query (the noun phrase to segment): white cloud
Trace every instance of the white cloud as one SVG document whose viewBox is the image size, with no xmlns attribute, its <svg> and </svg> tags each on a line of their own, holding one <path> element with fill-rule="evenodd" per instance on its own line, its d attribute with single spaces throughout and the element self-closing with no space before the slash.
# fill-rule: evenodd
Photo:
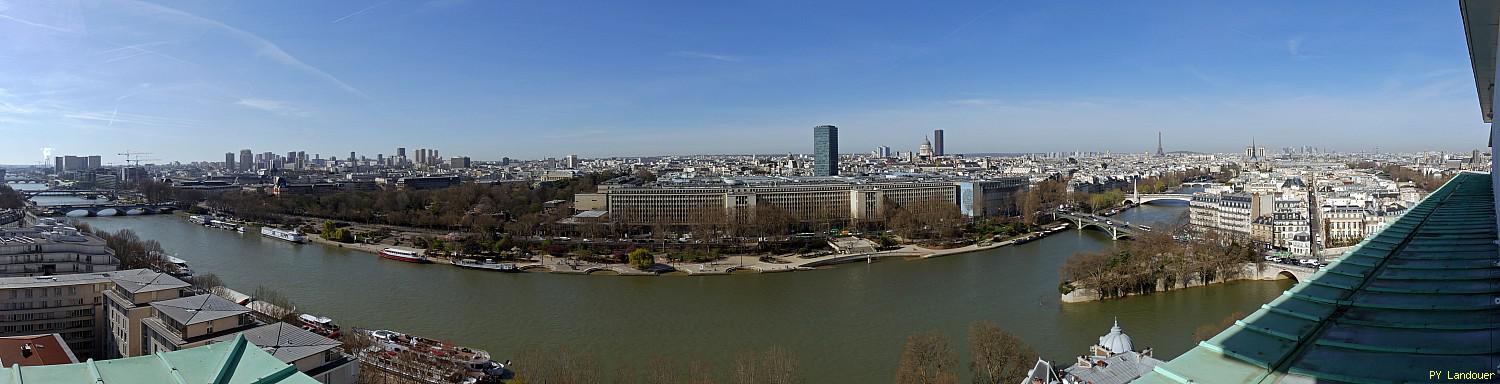
<svg viewBox="0 0 1500 384">
<path fill-rule="evenodd" d="M 680 57 L 704 59 L 726 62 L 738 62 L 743 61 L 741 57 L 719 54 L 708 53 L 693 51 L 678 51 L 673 53 L 675 55 Z"/>
<path fill-rule="evenodd" d="M 274 43 L 255 34 L 223 23 L 218 21 L 175 9 L 147 2 L 133 0 L 126 3 L 142 8 L 153 14 L 163 14 L 175 16 L 179 19 L 220 29 L 243 42 L 256 48 L 258 53 L 275 61 L 331 83 L 348 92 L 364 98 L 370 98 L 365 93 L 330 74 L 297 58 Z"/>
<path fill-rule="evenodd" d="M 267 99 L 251 98 L 245 98 L 236 102 L 237 105 L 285 116 L 294 116 L 299 117 L 306 116 L 306 112 L 283 101 Z"/>
</svg>

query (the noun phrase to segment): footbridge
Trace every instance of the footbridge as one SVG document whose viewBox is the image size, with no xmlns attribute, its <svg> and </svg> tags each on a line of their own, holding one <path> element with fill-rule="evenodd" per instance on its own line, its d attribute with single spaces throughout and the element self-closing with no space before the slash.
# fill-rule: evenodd
<svg viewBox="0 0 1500 384">
<path fill-rule="evenodd" d="M 137 204 L 122 203 L 118 204 L 92 204 L 37 206 L 33 208 L 45 214 L 62 216 L 82 212 L 89 216 L 115 216 L 171 213 L 176 210 L 176 203 L 145 203 Z"/>
<path fill-rule="evenodd" d="M 1080 230 L 1089 229 L 1094 229 L 1102 231 L 1110 235 L 1112 240 L 1118 240 L 1126 238 L 1136 239 L 1136 230 L 1121 222 L 1114 222 L 1108 219 L 1099 218 L 1091 215 L 1083 215 L 1059 212 L 1055 214 L 1056 218 L 1066 220 L 1076 228 Z"/>
<path fill-rule="evenodd" d="M 1165 200 L 1186 202 L 1190 202 L 1192 198 L 1191 194 L 1171 193 L 1165 193 L 1161 194 L 1134 194 L 1127 196 L 1124 201 L 1124 205 L 1143 204 L 1149 203 L 1154 201 Z"/>
</svg>

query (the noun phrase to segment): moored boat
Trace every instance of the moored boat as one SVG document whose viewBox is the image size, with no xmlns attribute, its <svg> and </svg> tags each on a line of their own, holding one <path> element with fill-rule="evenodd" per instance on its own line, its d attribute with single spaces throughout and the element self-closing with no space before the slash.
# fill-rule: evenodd
<svg viewBox="0 0 1500 384">
<path fill-rule="evenodd" d="M 464 268 L 486 270 L 504 272 L 520 272 L 519 268 L 513 263 L 497 263 L 490 259 L 486 259 L 482 261 L 473 259 L 455 260 L 452 264 L 459 267 Z"/>
<path fill-rule="evenodd" d="M 430 260 L 416 251 L 397 248 L 392 247 L 383 249 L 379 253 L 382 258 L 413 263 L 430 263 Z"/>
<path fill-rule="evenodd" d="M 261 234 L 264 236 L 295 243 L 302 243 L 306 241 L 306 236 L 295 231 L 278 229 L 269 227 L 261 227 Z"/>
<path fill-rule="evenodd" d="M 298 315 L 298 319 L 302 324 L 302 328 L 324 336 L 337 339 L 339 337 L 340 327 L 333 323 L 332 319 L 326 317 L 322 317 L 304 313 Z"/>
</svg>

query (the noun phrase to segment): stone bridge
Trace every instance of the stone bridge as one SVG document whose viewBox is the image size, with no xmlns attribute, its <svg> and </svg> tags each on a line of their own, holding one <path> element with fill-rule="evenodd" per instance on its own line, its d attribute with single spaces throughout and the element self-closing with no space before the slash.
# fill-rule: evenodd
<svg viewBox="0 0 1500 384">
<path fill-rule="evenodd" d="M 1290 278 L 1298 282 L 1308 281 L 1317 272 L 1317 268 L 1295 265 L 1267 262 L 1253 267 L 1255 276 L 1261 280 L 1276 280 L 1286 278 Z"/>
<path fill-rule="evenodd" d="M 25 199 L 30 199 L 36 196 L 62 196 L 101 197 L 106 198 L 109 200 L 116 200 L 118 197 L 118 192 L 114 190 L 23 190 L 19 191 Z"/>
<path fill-rule="evenodd" d="M 1112 240 L 1119 240 L 1127 238 L 1133 239 L 1136 238 L 1136 229 L 1131 228 L 1122 222 L 1112 222 L 1107 219 L 1099 219 L 1092 216 L 1079 215 L 1068 213 L 1055 213 L 1056 218 L 1066 220 L 1076 228 L 1080 230 L 1089 229 L 1095 229 L 1109 234 Z"/>
<path fill-rule="evenodd" d="M 33 208 L 45 214 L 61 216 L 79 212 L 86 212 L 86 216 L 113 216 L 170 213 L 176 210 L 176 203 L 144 204 L 105 204 L 37 206 Z"/>
</svg>

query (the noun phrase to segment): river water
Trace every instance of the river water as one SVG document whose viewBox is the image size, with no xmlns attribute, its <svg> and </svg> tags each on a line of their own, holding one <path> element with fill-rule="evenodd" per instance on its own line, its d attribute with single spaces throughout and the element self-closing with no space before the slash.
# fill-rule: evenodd
<svg viewBox="0 0 1500 384">
<path fill-rule="evenodd" d="M 1251 312 L 1290 286 L 1290 281 L 1245 281 L 1090 303 L 1059 303 L 1058 268 L 1072 253 L 1114 246 L 1101 232 L 1071 230 L 1027 244 L 935 259 L 851 264 L 812 271 L 752 275 L 639 277 L 493 273 L 438 265 L 416 265 L 383 260 L 371 254 L 315 244 L 295 245 L 267 238 L 192 225 L 179 215 L 85 218 L 93 226 L 109 230 L 131 229 L 188 261 L 195 271 L 216 273 L 232 288 L 249 293 L 262 284 L 288 294 L 303 311 L 331 317 L 346 327 L 383 328 L 449 340 L 487 350 L 502 359 L 527 346 L 566 347 L 590 352 L 612 373 L 614 365 L 661 355 L 684 363 L 699 362 L 726 368 L 736 352 L 778 345 L 798 358 L 808 382 L 890 382 L 906 336 L 934 330 L 948 336 L 964 367 L 968 366 L 966 330 L 973 321 L 988 320 L 1023 338 L 1047 358 L 1069 363 L 1108 331 L 1115 317 L 1139 348 L 1154 347 L 1158 358 L 1168 360 L 1195 345 L 1190 332 L 1201 325 L 1217 323 L 1235 311 Z M 1162 222 L 1182 214 L 1187 207 L 1149 205 L 1120 214 L 1119 218 L 1134 223 Z"/>
</svg>

